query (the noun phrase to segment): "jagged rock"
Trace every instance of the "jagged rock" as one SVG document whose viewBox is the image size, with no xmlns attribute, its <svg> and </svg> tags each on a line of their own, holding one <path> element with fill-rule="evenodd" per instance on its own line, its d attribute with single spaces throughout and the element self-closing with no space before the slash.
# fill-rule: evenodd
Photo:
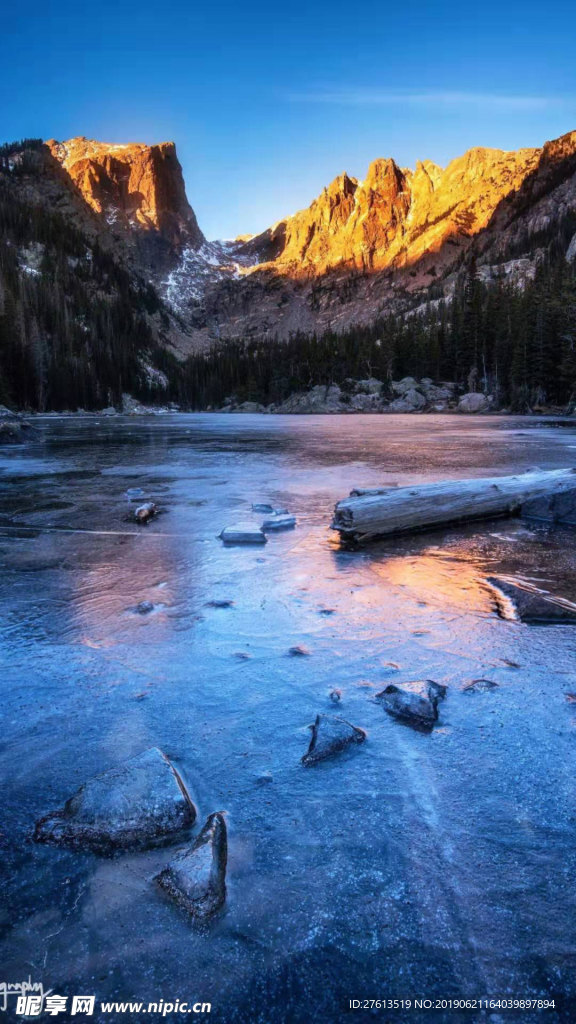
<svg viewBox="0 0 576 1024">
<path fill-rule="evenodd" d="M 226 609 L 230 608 L 234 605 L 234 601 L 231 599 L 213 599 L 205 603 L 206 607 L 210 607 L 218 609 Z"/>
<path fill-rule="evenodd" d="M 264 532 L 294 528 L 296 524 L 296 518 L 292 515 L 275 515 L 265 519 L 262 525 Z"/>
<path fill-rule="evenodd" d="M 366 737 L 366 732 L 343 719 L 332 716 L 318 715 L 314 723 L 311 727 L 312 735 L 308 751 L 302 758 L 302 763 L 308 765 L 330 757 L 344 749 L 349 745 L 363 742 Z"/>
<path fill-rule="evenodd" d="M 572 263 L 576 258 L 576 232 L 572 238 L 567 249 L 565 256 L 567 262 Z"/>
<path fill-rule="evenodd" d="M 142 846 L 191 826 L 196 819 L 196 809 L 177 771 L 165 755 L 157 748 L 152 748 L 89 780 L 68 800 L 62 809 L 46 816 L 37 822 L 34 838 L 38 842 L 55 843 L 104 852 L 110 849 Z"/>
<path fill-rule="evenodd" d="M 501 617 L 507 619 L 518 619 L 525 623 L 540 624 L 573 624 L 576 620 L 576 604 L 538 588 L 528 581 L 518 580 L 514 581 L 498 577 L 487 577 L 486 582 L 494 595 L 498 612 Z"/>
<path fill-rule="evenodd" d="M 294 657 L 303 657 L 310 656 L 311 652 L 303 645 L 297 645 L 290 647 L 288 652 L 289 656 Z"/>
<path fill-rule="evenodd" d="M 157 508 L 154 502 L 147 502 L 135 509 L 134 516 L 136 522 L 143 525 L 149 522 L 157 513 Z"/>
<path fill-rule="evenodd" d="M 274 509 L 271 505 L 263 503 L 252 504 L 252 511 L 258 513 L 266 514 L 270 514 L 274 513 Z"/>
<path fill-rule="evenodd" d="M 198 921 L 203 922 L 208 920 L 224 906 L 226 898 L 227 838 L 225 818 L 220 811 L 210 815 L 192 846 L 174 859 L 155 879 L 174 901 Z"/>
<path fill-rule="evenodd" d="M 466 413 L 477 413 L 486 410 L 489 405 L 489 400 L 483 393 L 469 392 L 461 397 L 458 404 L 458 411 Z"/>
<path fill-rule="evenodd" d="M 334 688 L 336 689 L 331 690 L 329 695 L 330 699 L 333 703 L 339 703 L 342 698 L 342 691 L 338 688 Z"/>
<path fill-rule="evenodd" d="M 107 407 L 100 410 L 99 415 L 108 417 L 117 416 L 118 412 L 116 408 L 112 406 Z"/>
<path fill-rule="evenodd" d="M 402 688 L 390 683 L 384 690 L 377 694 L 375 698 L 382 701 L 387 712 L 394 717 L 405 721 L 421 729 L 432 729 L 438 718 L 437 704 L 441 696 L 438 691 L 441 687 L 432 681 L 426 681 L 422 684 L 411 684 L 415 686 L 420 686 L 423 692 L 416 692 Z"/>
<path fill-rule="evenodd" d="M 219 536 L 226 545 L 240 545 L 265 544 L 267 539 L 262 529 L 250 523 L 240 523 L 233 526 L 224 528 Z"/>
<path fill-rule="evenodd" d="M 576 525 L 576 489 L 535 498 L 523 504 L 520 511 L 522 517 L 535 519 L 548 522 L 572 525 Z"/>
</svg>

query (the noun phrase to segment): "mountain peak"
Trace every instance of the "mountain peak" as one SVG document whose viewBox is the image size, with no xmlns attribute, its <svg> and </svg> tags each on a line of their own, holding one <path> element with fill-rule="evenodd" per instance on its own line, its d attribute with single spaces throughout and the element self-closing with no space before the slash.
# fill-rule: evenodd
<svg viewBox="0 0 576 1024">
<path fill-rule="evenodd" d="M 46 144 L 52 156 L 61 166 L 85 201 L 96 214 L 103 216 L 111 229 L 121 234 L 151 234 L 176 251 L 188 246 L 198 248 L 205 242 L 193 211 L 187 200 L 182 170 L 176 154 L 175 144 L 169 141 L 151 145 L 140 143 L 105 143 L 79 136 L 62 142 L 51 139 Z"/>
</svg>

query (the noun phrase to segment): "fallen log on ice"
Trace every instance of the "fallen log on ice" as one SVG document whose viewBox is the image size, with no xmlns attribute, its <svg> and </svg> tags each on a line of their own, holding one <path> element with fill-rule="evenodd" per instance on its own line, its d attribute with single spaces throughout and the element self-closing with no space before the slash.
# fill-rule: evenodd
<svg viewBox="0 0 576 1024">
<path fill-rule="evenodd" d="M 341 501 L 336 505 L 332 527 L 339 532 L 343 540 L 356 543 L 400 533 L 411 532 L 453 524 L 520 513 L 523 505 L 541 496 L 547 496 L 576 489 L 576 469 L 561 469 L 549 471 L 533 470 L 514 476 L 446 481 L 422 485 L 384 488 L 363 493 L 353 491 L 350 497 Z"/>
</svg>

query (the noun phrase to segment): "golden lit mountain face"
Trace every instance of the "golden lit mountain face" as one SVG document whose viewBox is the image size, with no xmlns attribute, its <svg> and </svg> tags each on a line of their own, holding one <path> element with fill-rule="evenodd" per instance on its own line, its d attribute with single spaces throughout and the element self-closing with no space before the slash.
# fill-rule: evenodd
<svg viewBox="0 0 576 1024">
<path fill-rule="evenodd" d="M 81 137 L 62 142 L 50 140 L 47 144 L 53 157 L 57 160 L 93 211 L 102 216 L 110 227 L 119 232 L 152 232 L 158 234 L 166 243 L 177 249 L 186 244 L 198 248 L 204 240 L 186 196 L 184 181 L 174 145 L 171 141 L 151 146 L 141 144 L 114 145 L 102 143 Z"/>
<path fill-rule="evenodd" d="M 365 181 L 361 182 L 344 174 L 335 179 L 311 205 L 275 227 L 272 239 L 283 237 L 283 244 L 274 261 L 275 268 L 286 273 L 316 275 L 342 265 L 369 271 L 409 265 L 431 252 L 437 252 L 449 238 L 470 237 L 485 228 L 497 207 L 505 197 L 519 188 L 538 163 L 542 151 L 529 149 L 512 152 L 478 148 L 451 162 L 445 170 L 428 161 L 418 163 L 415 171 L 400 169 L 392 159 L 378 159 L 371 164 Z"/>
</svg>

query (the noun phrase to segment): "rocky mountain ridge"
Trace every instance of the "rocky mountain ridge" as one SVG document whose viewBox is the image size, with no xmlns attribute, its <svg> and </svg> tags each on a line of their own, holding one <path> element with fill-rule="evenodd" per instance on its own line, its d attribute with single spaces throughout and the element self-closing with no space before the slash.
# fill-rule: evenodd
<svg viewBox="0 0 576 1024">
<path fill-rule="evenodd" d="M 402 315 L 435 300 L 450 299 L 463 266 L 473 258 L 484 281 L 508 276 L 520 286 L 533 275 L 541 252 L 538 239 L 576 214 L 576 131 L 541 147 L 508 152 L 478 147 L 455 159 L 444 169 L 425 159 L 412 170 L 400 167 L 392 158 L 375 159 L 362 182 L 343 172 L 307 208 L 285 218 L 260 235 L 223 242 L 207 242 L 187 197 L 174 143 L 110 145 L 83 138 L 46 142 L 52 171 L 78 215 L 117 256 L 148 277 L 179 321 L 173 330 L 175 349 L 182 355 L 224 338 L 249 337 L 285 338 L 296 331 L 344 330 L 357 322 L 367 324 L 386 312 Z"/>
</svg>

